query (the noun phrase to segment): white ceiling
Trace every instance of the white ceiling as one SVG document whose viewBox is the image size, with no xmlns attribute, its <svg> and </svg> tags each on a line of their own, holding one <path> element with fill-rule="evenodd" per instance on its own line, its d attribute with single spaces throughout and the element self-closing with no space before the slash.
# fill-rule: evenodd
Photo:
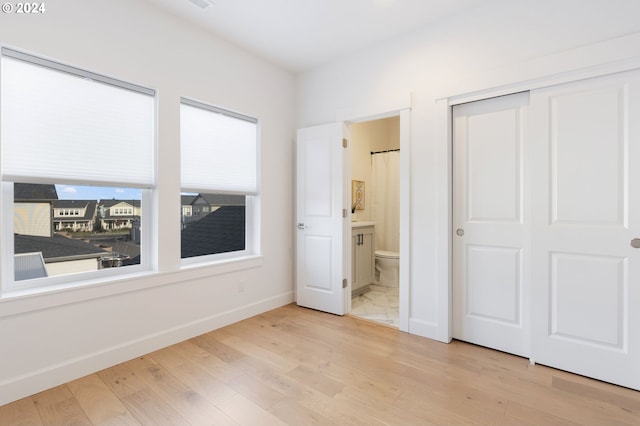
<svg viewBox="0 0 640 426">
<path fill-rule="evenodd" d="M 198 0 L 212 5 L 203 9 L 186 0 L 146 0 L 154 4 L 205 28 L 216 35 L 259 55 L 294 72 L 302 71 L 327 62 L 335 58 L 388 39 L 425 27 L 486 0 Z"/>
</svg>

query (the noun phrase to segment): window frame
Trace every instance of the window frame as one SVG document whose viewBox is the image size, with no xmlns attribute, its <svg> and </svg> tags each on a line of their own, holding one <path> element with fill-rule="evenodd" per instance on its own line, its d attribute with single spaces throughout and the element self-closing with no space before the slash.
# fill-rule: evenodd
<svg viewBox="0 0 640 426">
<path fill-rule="evenodd" d="M 149 126 L 153 136 L 151 143 L 153 151 L 151 183 L 141 184 L 137 182 L 85 181 L 73 178 L 69 179 L 54 177 L 14 178 L 10 177 L 0 181 L 0 212 L 4 218 L 0 220 L 1 243 L 3 247 L 0 257 L 0 275 L 2 279 L 0 286 L 0 300 L 17 295 L 44 292 L 52 290 L 81 287 L 108 282 L 128 276 L 132 277 L 155 273 L 156 263 L 153 257 L 157 251 L 154 247 L 157 237 L 153 234 L 155 217 L 153 207 L 156 196 L 158 129 L 158 99 L 156 90 L 120 80 L 7 47 L 1 46 L 0 56 L 20 60 L 33 65 L 87 79 L 93 80 L 120 89 L 125 89 L 151 97 L 153 109 Z M 117 268 L 111 268 L 17 281 L 15 279 L 14 257 L 15 253 L 14 220 L 14 183 L 51 184 L 87 186 L 102 186 L 118 188 L 133 188 L 141 190 L 141 209 L 140 220 L 142 224 L 140 235 L 140 264 Z M 60 216 L 68 217 L 73 215 L 73 210 L 66 209 L 60 212 Z M 52 232 L 54 230 L 54 209 L 52 204 L 50 211 Z"/>
<path fill-rule="evenodd" d="M 84 286 L 94 283 L 103 283 L 111 279 L 131 275 L 155 272 L 152 268 L 153 263 L 151 257 L 153 253 L 152 245 L 155 238 L 149 230 L 150 226 L 141 226 L 140 241 L 140 264 L 130 265 L 125 267 L 100 269 L 95 271 L 72 273 L 68 274 L 16 281 L 14 267 L 14 236 L 13 232 L 14 198 L 13 182 L 2 182 L 2 216 L 10 219 L 1 221 L 2 235 L 11 235 L 8 242 L 6 237 L 2 241 L 4 247 L 0 261 L 2 265 L 2 295 L 37 289 L 45 290 L 54 288 Z M 152 224 L 153 216 L 151 209 L 153 194 L 153 189 L 141 189 L 141 223 Z"/>
<path fill-rule="evenodd" d="M 180 255 L 180 268 L 187 268 L 247 259 L 261 257 L 260 246 L 260 166 L 261 153 L 260 146 L 261 124 L 258 118 L 214 105 L 181 96 L 179 104 L 202 109 L 214 113 L 221 114 L 228 117 L 247 121 L 255 124 L 256 128 L 255 140 L 256 182 L 255 192 L 214 191 L 206 188 L 183 187 L 181 175 L 180 188 L 180 196 L 186 193 L 193 194 L 193 193 L 243 195 L 245 199 L 245 249 L 236 251 L 195 256 L 184 258 Z M 181 222 L 184 210 L 181 204 L 180 209 Z M 183 148 L 182 137 L 180 143 L 181 153 Z M 182 118 L 179 126 L 183 125 Z"/>
</svg>

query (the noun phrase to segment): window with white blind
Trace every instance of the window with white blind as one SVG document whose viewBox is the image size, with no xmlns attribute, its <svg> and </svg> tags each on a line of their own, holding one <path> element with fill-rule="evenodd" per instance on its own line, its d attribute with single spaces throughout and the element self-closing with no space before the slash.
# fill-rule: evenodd
<svg viewBox="0 0 640 426">
<path fill-rule="evenodd" d="M 258 188 L 258 119 L 195 101 L 182 98 L 180 109 L 181 143 L 181 256 L 184 264 L 255 254 L 257 249 L 256 219 Z"/>
<path fill-rule="evenodd" d="M 149 204 L 155 180 L 155 91 L 150 89 L 7 48 L 2 48 L 0 67 L 0 106 L 1 110 L 0 171 L 2 182 L 2 234 L 14 236 L 13 245 L 4 239 L 2 266 L 4 290 L 18 289 L 84 280 L 149 269 L 150 265 Z"/>
</svg>

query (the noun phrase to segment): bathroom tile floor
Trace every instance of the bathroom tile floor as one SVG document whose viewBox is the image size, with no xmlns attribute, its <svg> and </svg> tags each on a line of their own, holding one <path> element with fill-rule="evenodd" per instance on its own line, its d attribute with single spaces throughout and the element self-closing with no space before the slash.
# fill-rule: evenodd
<svg viewBox="0 0 640 426">
<path fill-rule="evenodd" d="M 397 287 L 387 287 L 371 284 L 368 292 L 352 298 L 352 306 L 351 315 L 386 324 L 391 326 L 398 327 L 399 309 L 399 292 Z"/>
</svg>

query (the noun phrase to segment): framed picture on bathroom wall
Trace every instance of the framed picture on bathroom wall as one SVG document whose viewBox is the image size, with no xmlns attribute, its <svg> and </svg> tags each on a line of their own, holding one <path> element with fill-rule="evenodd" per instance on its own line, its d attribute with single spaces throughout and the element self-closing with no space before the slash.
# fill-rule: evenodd
<svg viewBox="0 0 640 426">
<path fill-rule="evenodd" d="M 352 180 L 352 210 L 365 210 L 365 182 L 357 180 Z"/>
</svg>

